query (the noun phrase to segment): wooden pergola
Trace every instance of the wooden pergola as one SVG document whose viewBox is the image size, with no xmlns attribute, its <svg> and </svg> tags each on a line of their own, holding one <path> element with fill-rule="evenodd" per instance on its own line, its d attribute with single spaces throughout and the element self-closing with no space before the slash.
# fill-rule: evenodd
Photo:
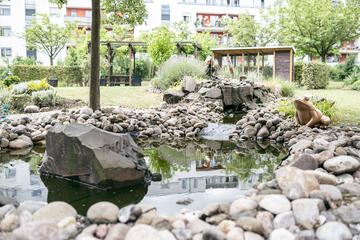
<svg viewBox="0 0 360 240">
<path fill-rule="evenodd" d="M 264 55 L 273 55 L 273 78 L 278 77 L 287 80 L 293 81 L 294 77 L 294 58 L 295 48 L 291 46 L 276 46 L 274 47 L 245 47 L 223 48 L 219 48 L 211 49 L 212 53 L 212 63 L 216 58 L 220 67 L 222 67 L 222 58 L 225 57 L 227 58 L 227 62 L 230 63 L 230 57 L 237 57 L 241 56 L 241 60 L 242 74 L 245 74 L 245 56 L 247 56 L 247 70 L 250 71 L 250 56 L 256 56 L 257 75 L 260 75 L 260 66 L 262 70 L 262 76 L 264 76 Z M 234 66 L 237 64 L 235 59 Z M 262 62 L 260 65 L 260 61 Z"/>
<path fill-rule="evenodd" d="M 182 52 L 186 54 L 186 52 L 184 48 L 184 46 L 188 45 L 192 45 L 194 49 L 194 56 L 197 60 L 198 58 L 198 51 L 201 50 L 201 45 L 195 42 L 189 41 L 184 41 L 180 42 L 176 42 L 177 51 L 177 55 L 178 57 L 181 53 Z"/>
</svg>

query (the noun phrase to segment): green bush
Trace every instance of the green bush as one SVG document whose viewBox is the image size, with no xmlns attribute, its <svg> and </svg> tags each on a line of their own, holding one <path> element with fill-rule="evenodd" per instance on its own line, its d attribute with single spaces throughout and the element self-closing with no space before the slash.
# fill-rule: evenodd
<svg viewBox="0 0 360 240">
<path fill-rule="evenodd" d="M 27 105 L 31 104 L 31 96 L 27 94 L 21 94 L 19 95 L 11 95 L 9 101 L 10 106 L 15 109 L 20 110 L 22 111 Z"/>
<path fill-rule="evenodd" d="M 21 65 L 13 66 L 13 74 L 18 76 L 24 82 L 33 80 L 37 80 L 45 78 L 58 78 L 58 84 L 64 86 L 77 86 L 82 85 L 83 77 L 83 73 L 79 67 L 73 67 L 51 66 L 39 66 Z"/>
<path fill-rule="evenodd" d="M 317 62 L 306 62 L 308 63 L 304 63 L 303 69 L 302 80 L 302 85 L 307 87 L 307 89 L 325 89 L 329 82 L 329 68 L 326 64 Z"/>
<path fill-rule="evenodd" d="M 47 79 L 45 78 L 40 81 L 41 80 L 37 80 L 28 82 L 25 83 L 28 85 L 29 89 L 31 92 L 35 92 L 43 90 L 47 90 L 51 87 L 47 81 Z"/>
<path fill-rule="evenodd" d="M 349 86 L 360 80 L 360 71 L 355 71 L 344 79 L 346 80 L 344 81 L 345 85 Z"/>
<path fill-rule="evenodd" d="M 20 83 L 20 81 L 21 81 L 19 77 L 15 75 L 11 75 L 7 77 L 2 81 L 2 84 L 7 87 L 11 86 L 11 85 Z"/>
<path fill-rule="evenodd" d="M 17 95 L 29 93 L 29 88 L 28 84 L 23 82 L 24 83 L 20 83 L 12 86 L 11 91 L 11 93 Z"/>
<path fill-rule="evenodd" d="M 338 80 L 336 81 L 343 81 L 355 71 L 356 71 L 358 67 L 355 64 L 356 55 L 350 55 L 347 59 L 347 61 L 343 63 L 338 64 L 335 68 L 338 70 Z"/>
<path fill-rule="evenodd" d="M 11 94 L 10 91 L 7 90 L 3 88 L 0 88 L 0 104 L 8 104 L 10 99 Z"/>
<path fill-rule="evenodd" d="M 283 80 L 281 80 L 280 83 L 281 88 L 280 91 L 281 96 L 286 97 L 293 97 L 295 93 L 295 87 L 293 83 L 289 81 Z"/>
<path fill-rule="evenodd" d="M 55 106 L 57 102 L 57 98 L 56 93 L 52 90 L 44 90 L 46 91 L 41 91 L 33 92 L 31 98 L 32 102 L 36 105 L 40 107 L 42 107 Z"/>
<path fill-rule="evenodd" d="M 351 88 L 351 89 L 359 91 L 360 89 L 360 80 L 359 80 L 355 82 L 350 86 Z"/>
<path fill-rule="evenodd" d="M 277 108 L 278 111 L 284 113 L 286 117 L 293 117 L 295 116 L 295 112 L 296 110 L 294 105 L 292 101 L 288 100 L 281 100 L 277 103 L 279 103 L 279 106 Z"/>
<path fill-rule="evenodd" d="M 157 73 L 157 80 L 154 86 L 165 90 L 172 86 L 179 85 L 185 76 L 200 77 L 204 77 L 206 74 L 206 66 L 204 63 L 192 58 L 182 57 L 177 57 L 167 61 L 161 65 Z"/>
<path fill-rule="evenodd" d="M 329 75 L 331 81 L 340 81 L 340 72 L 339 68 L 335 66 L 336 67 L 328 67 L 330 68 Z"/>
<path fill-rule="evenodd" d="M 15 57 L 12 61 L 12 65 L 11 63 L 12 66 L 19 65 L 36 65 L 37 63 L 35 59 L 31 57 L 26 57 L 24 58 L 20 56 Z"/>
<path fill-rule="evenodd" d="M 302 78 L 304 63 L 302 62 L 296 62 L 294 66 L 294 80 L 295 84 L 297 84 L 299 86 L 303 86 L 302 83 Z"/>
</svg>

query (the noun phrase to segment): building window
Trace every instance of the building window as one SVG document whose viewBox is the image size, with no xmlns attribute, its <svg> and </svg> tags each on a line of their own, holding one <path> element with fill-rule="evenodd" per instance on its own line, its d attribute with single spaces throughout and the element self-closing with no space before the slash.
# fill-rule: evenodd
<svg viewBox="0 0 360 240">
<path fill-rule="evenodd" d="M 261 0 L 261 8 L 265 8 L 265 0 Z"/>
<path fill-rule="evenodd" d="M 190 20 L 191 20 L 189 15 L 183 15 L 183 21 L 186 22 L 190 22 Z"/>
<path fill-rule="evenodd" d="M 4 27 L 0 26 L 0 36 L 11 36 L 11 27 Z"/>
<path fill-rule="evenodd" d="M 77 14 L 76 15 L 76 10 L 74 9 L 73 8 L 70 12 L 70 16 L 76 16 Z"/>
<path fill-rule="evenodd" d="M 206 5 L 211 5 L 211 0 L 206 0 Z"/>
<path fill-rule="evenodd" d="M 183 179 L 182 182 L 182 189 L 186 189 L 187 187 L 187 183 L 186 179 Z"/>
<path fill-rule="evenodd" d="M 89 18 L 93 17 L 92 16 L 92 11 L 90 10 L 86 10 L 85 12 L 85 16 Z"/>
<path fill-rule="evenodd" d="M 33 16 L 36 12 L 36 10 L 34 9 L 25 9 L 25 15 L 28 16 Z"/>
<path fill-rule="evenodd" d="M 36 61 L 37 59 L 37 54 L 36 50 L 26 50 L 26 56 L 30 58 L 30 57 L 35 59 Z"/>
<path fill-rule="evenodd" d="M 11 57 L 12 55 L 12 49 L 10 48 L 1 48 L 1 56 L 4 57 Z"/>
<path fill-rule="evenodd" d="M 194 188 L 198 188 L 198 179 L 196 178 L 194 178 L 193 186 Z"/>
<path fill-rule="evenodd" d="M 50 16 L 53 17 L 60 17 L 60 9 L 56 7 L 50 7 Z"/>
<path fill-rule="evenodd" d="M 234 6 L 239 7 L 240 3 L 240 0 L 234 0 Z"/>
<path fill-rule="evenodd" d="M 165 24 L 170 23 L 170 5 L 162 5 L 161 12 L 161 16 L 162 24 Z"/>
<path fill-rule="evenodd" d="M 10 6 L 0 6 L 0 15 L 3 16 L 10 16 Z"/>
</svg>

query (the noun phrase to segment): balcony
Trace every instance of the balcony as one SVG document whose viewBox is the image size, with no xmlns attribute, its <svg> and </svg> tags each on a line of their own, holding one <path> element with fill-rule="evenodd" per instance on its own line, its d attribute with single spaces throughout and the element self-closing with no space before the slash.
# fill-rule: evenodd
<svg viewBox="0 0 360 240">
<path fill-rule="evenodd" d="M 74 23 L 72 22 L 76 22 L 78 26 L 91 26 L 91 22 L 92 18 L 90 17 L 86 17 L 70 16 L 65 16 L 65 21 L 68 21 Z"/>
<path fill-rule="evenodd" d="M 230 7 L 249 8 L 262 8 L 261 3 L 257 2 L 259 1 L 247 0 L 179 0 L 178 3 L 181 4 L 193 5 L 212 6 Z"/>
</svg>

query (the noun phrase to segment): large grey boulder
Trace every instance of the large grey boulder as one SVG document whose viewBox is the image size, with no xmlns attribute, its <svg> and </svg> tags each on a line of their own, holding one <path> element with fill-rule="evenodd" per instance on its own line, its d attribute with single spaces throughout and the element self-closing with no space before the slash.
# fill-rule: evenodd
<svg viewBox="0 0 360 240">
<path fill-rule="evenodd" d="M 191 93 L 196 91 L 197 84 L 195 80 L 190 76 L 185 76 L 182 83 L 182 92 L 187 93 Z"/>
<path fill-rule="evenodd" d="M 175 104 L 179 102 L 184 98 L 185 94 L 182 92 L 177 91 L 173 90 L 166 90 L 163 95 L 163 101 L 164 101 L 169 104 Z"/>
<path fill-rule="evenodd" d="M 52 174 L 64 177 L 77 177 L 82 182 L 90 184 L 115 187 L 120 187 L 139 184 L 143 182 L 147 168 L 141 150 L 135 143 L 129 134 L 117 134 L 104 131 L 95 127 L 81 124 L 74 123 L 67 125 L 57 124 L 49 130 L 46 139 L 46 151 L 43 158 L 43 163 L 40 169 L 40 172 Z"/>
<path fill-rule="evenodd" d="M 221 89 L 223 97 L 224 105 L 229 106 L 239 106 L 239 105 L 252 102 L 253 100 L 254 91 L 253 86 L 252 86 L 248 84 L 247 85 L 237 86 L 229 86 L 231 85 L 223 86 Z"/>
</svg>

